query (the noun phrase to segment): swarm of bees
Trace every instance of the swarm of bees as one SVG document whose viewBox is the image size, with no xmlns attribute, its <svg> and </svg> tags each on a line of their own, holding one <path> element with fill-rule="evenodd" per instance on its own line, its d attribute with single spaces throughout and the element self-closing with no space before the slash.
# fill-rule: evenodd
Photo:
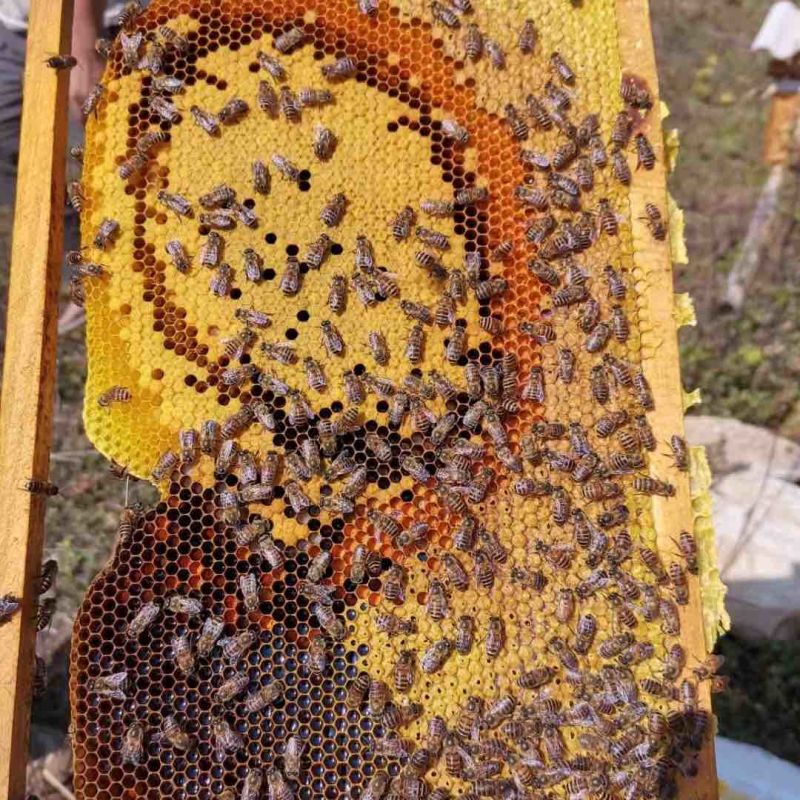
<svg viewBox="0 0 800 800">
<path fill-rule="evenodd" d="M 196 251 L 172 237 L 159 255 L 184 281 L 204 272 L 203 291 L 234 308 L 236 330 L 225 342 L 221 386 L 260 389 L 216 418 L 185 426 L 153 466 L 150 478 L 172 489 L 204 459 L 213 461 L 215 535 L 246 551 L 225 602 L 160 581 L 126 608 L 126 652 L 145 652 L 157 641 L 176 683 L 194 688 L 214 674 L 202 721 L 165 704 L 157 721 L 141 707 L 128 663 L 93 664 L 81 684 L 93 703 L 119 710 L 124 730 L 110 739 L 124 769 L 133 769 L 162 751 L 177 759 L 214 759 L 229 776 L 212 790 L 225 798 L 292 800 L 313 782 L 317 744 L 309 726 L 281 726 L 273 751 L 254 757 L 247 714 L 266 725 L 283 716 L 296 682 L 289 668 L 268 675 L 253 667 L 275 633 L 262 626 L 274 593 L 290 592 L 309 620 L 291 657 L 304 681 L 323 687 L 337 669 L 337 715 L 368 720 L 368 751 L 378 768 L 364 773 L 360 796 L 369 800 L 447 800 L 451 793 L 432 778 L 444 775 L 470 798 L 657 798 L 669 796 L 677 773 L 692 775 L 711 720 L 697 699 L 701 682 L 722 689 L 717 657 L 693 665 L 677 639 L 701 567 L 691 532 L 678 531 L 672 560 L 631 535 L 646 497 L 674 503 L 690 465 L 689 448 L 677 432 L 666 443 L 676 473 L 654 474 L 649 465 L 660 445 L 648 419 L 657 398 L 627 344 L 636 328 L 635 280 L 614 258 L 628 221 L 612 197 L 656 165 L 659 151 L 649 140 L 652 101 L 645 81 L 625 74 L 620 85 L 622 108 L 605 131 L 599 113 L 580 114 L 582 80 L 566 53 L 545 51 L 535 19 L 526 19 L 507 44 L 484 35 L 467 0 L 428 4 L 426 22 L 451 31 L 466 60 L 505 70 L 510 48 L 542 69 L 541 88 L 503 106 L 500 123 L 523 176 L 513 187 L 487 186 L 475 175 L 453 184 L 450 196 L 409 198 L 385 222 L 389 245 L 414 244 L 407 272 L 438 291 L 435 305 L 420 302 L 380 244 L 361 232 L 349 244 L 336 237 L 358 205 L 338 186 L 313 209 L 318 231 L 274 268 L 273 301 L 303 300 L 306 282 L 324 270 L 325 304 L 315 319 L 323 356 L 273 334 L 270 307 L 236 305 L 237 280 L 265 287 L 267 258 L 255 247 L 235 247 L 233 230 L 260 226 L 276 182 L 301 189 L 309 171 L 336 162 L 347 133 L 317 124 L 296 161 L 277 149 L 247 164 L 245 183 L 154 189 L 148 202 L 163 219 L 200 226 L 203 243 Z M 140 8 L 133 2 L 122 13 L 119 38 L 98 48 L 148 79 L 147 107 L 158 125 L 129 148 L 117 171 L 122 181 L 133 181 L 172 140 L 169 131 L 181 123 L 198 127 L 204 142 L 223 141 L 226 129 L 251 115 L 301 131 L 304 117 L 335 103 L 343 83 L 363 79 L 363 54 L 326 54 L 319 65 L 320 86 L 292 87 L 288 56 L 311 43 L 306 30 L 286 22 L 261 44 L 250 70 L 259 73 L 250 95 L 228 96 L 207 108 L 179 100 L 185 88 L 170 66 L 192 51 L 194 39 L 163 24 L 139 30 Z M 552 607 L 537 659 L 496 695 L 468 695 L 453 718 L 430 715 L 418 693 L 476 652 L 491 673 L 521 642 L 499 603 L 486 618 L 464 604 L 464 597 L 492 596 L 508 586 L 548 599 Z M 381 594 L 373 624 L 393 652 L 392 668 L 380 677 L 358 669 L 340 672 L 359 590 Z M 392 471 L 431 491 L 448 521 L 450 548 L 434 544 L 433 525 L 373 501 L 370 486 Z M 500 496 L 547 512 L 546 528 L 531 534 L 524 559 L 512 550 L 505 531 L 486 521 L 485 504 Z M 449 221 L 483 215 L 502 190 L 519 210 L 518 232 L 468 241 L 461 260 Z M 77 302 L 85 283 L 106 278 L 101 252 L 115 248 L 121 224 L 105 218 L 90 239 L 96 258 L 83 250 L 68 254 Z M 541 289 L 540 307 L 512 329 L 503 314 L 503 298 L 515 289 L 512 271 L 521 265 Z M 466 120 L 443 114 L 431 124 L 453 158 L 477 143 Z M 343 560 L 320 533 L 320 519 L 340 527 L 358 519 L 368 535 Z M 356 364 L 339 320 L 351 307 L 362 313 L 370 364 Z M 592 420 L 547 416 L 562 383 L 598 411 Z M 271 506 L 314 533 L 300 547 L 288 547 L 259 508 Z M 146 514 L 132 506 L 123 510 L 117 538 L 127 549 L 144 535 Z M 394 303 L 406 320 L 401 346 L 390 349 L 379 310 Z M 656 244 L 667 240 L 668 225 L 657 203 L 647 202 L 640 217 Z M 109 415 L 136 398 L 129 388 L 114 384 L 96 398 Z M 369 25 L 388 12 L 378 0 L 352 0 Z M 535 347 L 538 361 L 519 363 L 507 334 Z M 415 555 L 436 561 L 420 590 Z M 96 115 L 106 94 L 99 85 L 83 110 Z M 79 213 L 88 200 L 76 181 L 68 198 Z M 337 379 L 346 403 L 322 405 Z M 417 743 L 405 733 L 421 719 L 428 734 Z M 52 496 L 51 483 L 30 480 L 27 490 Z M 242 436 L 263 435 L 264 447 L 245 449 Z M 0 623 L 14 612 L 14 597 L 0 603 Z M 338 272 L 331 264 L 343 250 L 352 268 Z M 479 324 L 466 321 L 468 302 L 480 309 Z M 475 350 L 481 330 L 494 350 Z M 436 329 L 446 332 L 443 347 L 433 346 Z M 292 381 L 273 374 L 291 366 Z M 46 599 L 38 619 L 47 625 Z"/>
</svg>

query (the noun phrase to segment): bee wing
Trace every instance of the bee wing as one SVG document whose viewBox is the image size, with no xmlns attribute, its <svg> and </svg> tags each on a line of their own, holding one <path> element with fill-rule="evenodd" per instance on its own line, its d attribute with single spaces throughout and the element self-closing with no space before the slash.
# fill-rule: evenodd
<svg viewBox="0 0 800 800">
<path fill-rule="evenodd" d="M 128 676 L 127 671 L 123 671 L 111 675 L 106 678 L 107 685 L 115 689 L 120 689 L 124 687 L 127 682 Z"/>
</svg>

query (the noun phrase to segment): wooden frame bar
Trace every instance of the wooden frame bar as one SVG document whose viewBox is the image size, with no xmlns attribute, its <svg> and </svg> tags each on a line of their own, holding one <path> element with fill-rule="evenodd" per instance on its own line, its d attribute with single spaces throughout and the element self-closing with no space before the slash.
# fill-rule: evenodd
<svg viewBox="0 0 800 800">
<path fill-rule="evenodd" d="M 34 584 L 42 559 L 44 500 L 21 490 L 24 482 L 29 477 L 48 478 L 56 365 L 57 307 L 62 258 L 65 161 L 69 72 L 55 72 L 44 63 L 49 56 L 69 51 L 73 0 L 32 0 L 29 16 L 16 201 L 7 312 L 7 332 L 0 419 L 0 592 L 22 598 L 22 609 L 0 632 L 0 798 L 21 800 L 25 795 L 30 719 L 31 688 L 36 636 L 36 600 Z"/>
<path fill-rule="evenodd" d="M 666 186 L 667 178 L 661 119 L 658 75 L 647 0 L 616 0 L 620 59 L 623 72 L 635 73 L 646 80 L 654 102 L 647 133 L 658 157 L 654 169 L 639 171 L 629 193 L 635 264 L 646 276 L 647 290 L 641 294 L 645 302 L 640 310 L 649 325 L 642 342 L 645 354 L 659 353 L 659 359 L 644 357 L 642 367 L 653 393 L 658 413 L 649 416 L 658 443 L 668 442 L 671 434 L 684 434 L 684 413 L 677 330 L 674 312 L 674 287 L 672 258 L 669 248 L 654 240 L 647 227 L 644 208 L 647 201 L 653 202 L 664 211 L 668 208 Z M 654 497 L 652 503 L 658 548 L 665 563 L 674 560 L 675 540 L 680 530 L 692 531 L 694 526 L 689 476 L 677 477 L 670 457 L 662 443 L 660 451 L 652 454 L 650 462 L 654 476 L 667 477 L 676 484 L 677 495 L 669 499 Z M 719 793 L 714 752 L 713 725 L 710 725 L 699 759 L 697 777 L 679 781 L 679 797 L 695 800 L 717 800 Z M 706 648 L 701 601 L 698 582 L 692 581 L 689 605 L 683 607 L 681 615 L 681 643 L 692 658 L 699 660 L 706 656 Z M 700 686 L 699 697 L 702 708 L 711 712 L 711 700 L 707 683 Z"/>
</svg>

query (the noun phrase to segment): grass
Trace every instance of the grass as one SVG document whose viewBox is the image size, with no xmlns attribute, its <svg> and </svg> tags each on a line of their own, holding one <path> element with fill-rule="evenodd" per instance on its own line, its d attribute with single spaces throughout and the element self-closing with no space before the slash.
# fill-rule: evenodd
<svg viewBox="0 0 800 800">
<path fill-rule="evenodd" d="M 665 126 L 680 128 L 682 145 L 677 169 L 671 180 L 671 190 L 685 213 L 690 263 L 676 272 L 676 290 L 691 292 L 698 310 L 698 328 L 682 332 L 683 375 L 687 387 L 701 387 L 705 403 L 700 412 L 734 417 L 749 423 L 768 426 L 789 435 L 800 436 L 800 323 L 800 277 L 794 267 L 800 255 L 800 231 L 795 224 L 796 198 L 787 198 L 785 234 L 771 249 L 738 317 L 719 310 L 725 278 L 736 257 L 767 169 L 760 161 L 761 140 L 769 102 L 763 96 L 769 82 L 766 76 L 767 56 L 749 53 L 749 46 L 770 4 L 759 0 L 651 0 L 653 22 L 663 97 L 671 110 Z"/>
</svg>

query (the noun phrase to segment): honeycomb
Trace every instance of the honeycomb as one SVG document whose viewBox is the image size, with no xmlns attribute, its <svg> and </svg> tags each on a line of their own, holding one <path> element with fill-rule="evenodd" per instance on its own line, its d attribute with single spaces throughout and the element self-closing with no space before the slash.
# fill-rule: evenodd
<svg viewBox="0 0 800 800">
<path fill-rule="evenodd" d="M 74 280 L 87 309 L 89 366 L 84 422 L 94 443 L 123 473 L 155 481 L 163 497 L 155 508 L 125 508 L 113 558 L 89 589 L 75 625 L 71 681 L 77 797 L 422 798 L 670 798 L 705 768 L 700 753 L 711 727 L 706 695 L 719 681 L 701 643 L 680 632 L 699 615 L 698 562 L 690 532 L 657 528 L 690 491 L 681 438 L 665 457 L 658 403 L 646 381 L 660 348 L 647 302 L 652 280 L 641 253 L 663 263 L 669 249 L 662 158 L 656 89 L 622 62 L 620 11 L 613 0 L 487 3 L 348 0 L 311 2 L 154 0 L 145 11 L 129 6 L 88 112 L 81 208 L 83 245 Z"/>
</svg>

